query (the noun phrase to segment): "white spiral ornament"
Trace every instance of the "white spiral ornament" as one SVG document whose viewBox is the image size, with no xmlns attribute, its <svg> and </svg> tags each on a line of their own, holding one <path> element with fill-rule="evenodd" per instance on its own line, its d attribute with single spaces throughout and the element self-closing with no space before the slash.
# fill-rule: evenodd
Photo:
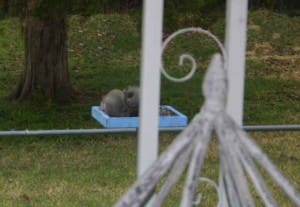
<svg viewBox="0 0 300 207">
<path fill-rule="evenodd" d="M 192 78 L 195 73 L 197 68 L 197 64 L 195 58 L 191 55 L 187 53 L 180 55 L 179 60 L 179 66 L 183 66 L 184 61 L 187 60 L 191 62 L 192 66 L 188 74 L 182 77 L 178 78 L 174 77 L 168 73 L 166 69 L 165 68 L 164 62 L 162 57 L 163 57 L 164 52 L 169 43 L 177 37 L 177 36 L 185 33 L 194 32 L 203 34 L 211 38 L 217 45 L 220 50 L 221 54 L 223 58 L 224 67 L 223 67 L 226 71 L 227 67 L 227 57 L 224 46 L 223 45 L 219 39 L 213 34 L 210 31 L 202 29 L 201 27 L 189 27 L 191 28 L 187 28 L 181 29 L 171 34 L 163 43 L 161 53 L 161 60 L 162 58 L 161 65 L 161 71 L 164 76 L 168 79 L 174 82 L 184 82 Z"/>
</svg>

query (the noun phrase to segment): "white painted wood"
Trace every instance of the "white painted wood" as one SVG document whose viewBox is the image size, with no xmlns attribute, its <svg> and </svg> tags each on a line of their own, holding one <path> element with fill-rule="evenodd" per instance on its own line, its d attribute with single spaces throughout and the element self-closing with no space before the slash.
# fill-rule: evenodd
<svg viewBox="0 0 300 207">
<path fill-rule="evenodd" d="M 139 176 L 156 160 L 158 152 L 158 125 L 160 94 L 160 70 L 161 60 L 160 53 L 161 55 L 162 35 L 163 13 L 163 0 L 144 0 L 143 17 L 143 28 L 142 51 L 142 67 L 140 83 L 141 91 L 140 118 L 140 127 L 138 133 L 138 168 L 137 173 Z"/>
<path fill-rule="evenodd" d="M 228 56 L 228 78 L 229 84 L 227 104 L 227 108 L 226 110 L 231 117 L 240 125 L 242 125 L 243 119 L 243 110 L 244 90 L 245 68 L 246 43 L 247 37 L 247 26 L 248 4 L 248 0 L 227 0 L 226 17 L 226 33 L 225 46 Z"/>
</svg>

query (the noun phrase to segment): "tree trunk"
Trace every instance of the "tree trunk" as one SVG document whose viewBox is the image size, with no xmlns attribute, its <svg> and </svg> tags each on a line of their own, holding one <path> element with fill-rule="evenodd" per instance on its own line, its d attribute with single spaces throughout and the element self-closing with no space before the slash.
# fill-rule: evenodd
<svg viewBox="0 0 300 207">
<path fill-rule="evenodd" d="M 47 99 L 51 99 L 55 101 L 64 102 L 70 99 L 73 95 L 73 91 L 69 80 L 67 50 L 67 36 L 66 15 L 54 15 L 47 17 L 40 17 L 26 16 L 24 20 L 25 56 L 24 70 L 21 76 L 21 78 L 12 97 L 17 100 L 23 100 L 32 97 L 33 94 L 37 92 L 42 93 Z"/>
</svg>

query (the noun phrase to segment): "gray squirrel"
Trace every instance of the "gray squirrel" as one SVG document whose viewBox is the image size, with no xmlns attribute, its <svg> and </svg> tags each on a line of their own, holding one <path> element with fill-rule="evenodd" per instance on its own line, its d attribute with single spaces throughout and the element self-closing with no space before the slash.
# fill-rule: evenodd
<svg viewBox="0 0 300 207">
<path fill-rule="evenodd" d="M 139 87 L 135 86 L 128 86 L 127 88 L 122 91 L 118 89 L 114 89 L 108 92 L 102 99 L 100 103 L 100 106 L 103 111 L 110 116 L 115 117 L 127 117 L 138 116 L 139 104 Z"/>
<path fill-rule="evenodd" d="M 138 116 L 139 112 L 139 107 L 140 95 L 140 91 L 139 87 L 135 86 L 128 86 L 124 91 L 124 96 L 125 104 L 126 104 L 129 116 Z"/>
</svg>

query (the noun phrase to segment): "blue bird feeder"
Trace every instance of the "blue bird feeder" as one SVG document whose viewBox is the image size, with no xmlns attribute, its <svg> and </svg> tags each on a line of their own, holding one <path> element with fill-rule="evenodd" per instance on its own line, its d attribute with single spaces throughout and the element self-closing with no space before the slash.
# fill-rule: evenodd
<svg viewBox="0 0 300 207">
<path fill-rule="evenodd" d="M 138 128 L 139 126 L 139 117 L 112 117 L 108 115 L 103 111 L 101 109 L 99 106 L 93 106 L 92 105 L 91 110 L 92 117 L 96 120 L 106 128 Z M 160 115 L 159 120 L 159 127 L 183 127 L 187 125 L 188 123 L 188 117 L 177 110 L 173 107 L 168 105 L 163 105 L 159 107 L 162 112 L 162 110 L 167 111 L 168 114 L 164 115 Z"/>
</svg>

